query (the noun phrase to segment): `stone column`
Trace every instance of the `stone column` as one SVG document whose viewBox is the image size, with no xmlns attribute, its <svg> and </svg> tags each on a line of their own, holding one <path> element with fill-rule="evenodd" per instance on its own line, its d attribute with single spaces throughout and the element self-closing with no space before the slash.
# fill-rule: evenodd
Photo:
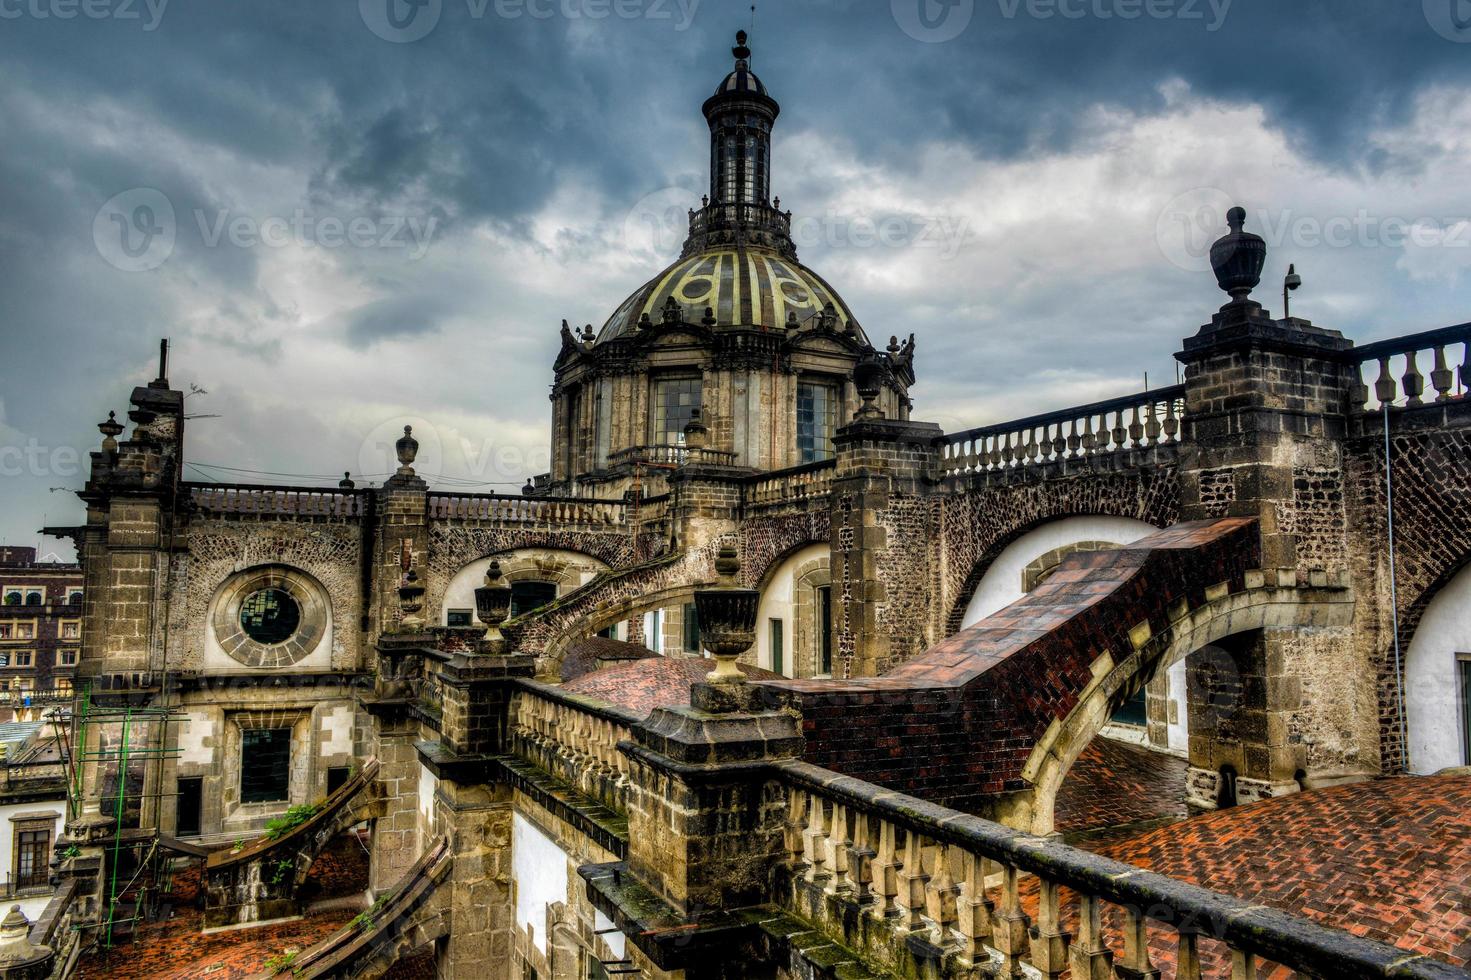
<svg viewBox="0 0 1471 980">
<path fill-rule="evenodd" d="M 925 497 L 937 462 L 933 441 L 943 433 L 937 424 L 861 418 L 840 429 L 834 439 L 837 459 L 831 499 L 831 563 L 835 676 L 876 676 L 923 650 L 936 639 L 929 633 L 929 562 L 933 529 L 928 526 L 929 507 Z"/>
<path fill-rule="evenodd" d="M 1279 581 L 1300 584 L 1337 582 L 1347 563 L 1341 439 L 1353 370 L 1342 354 L 1352 345 L 1339 334 L 1298 318 L 1276 320 L 1248 296 L 1259 277 L 1266 250 L 1260 239 L 1241 229 L 1244 212 L 1235 209 L 1231 233 L 1216 244 L 1211 256 L 1220 285 L 1234 297 L 1176 355 L 1185 366 L 1186 402 L 1181 448 L 1181 518 L 1187 520 L 1247 515 L 1259 521 L 1264 568 Z M 1187 671 L 1190 687 L 1190 799 L 1197 807 L 1215 806 L 1223 764 L 1234 769 L 1239 800 L 1295 792 L 1298 771 L 1359 766 L 1377 751 L 1377 720 L 1353 682 L 1365 668 L 1356 663 L 1350 629 L 1275 631 L 1236 637 L 1190 657 Z M 1335 744 L 1310 754 L 1303 732 L 1342 732 L 1359 727 L 1364 719 L 1375 732 L 1368 738 L 1334 736 Z"/>
</svg>

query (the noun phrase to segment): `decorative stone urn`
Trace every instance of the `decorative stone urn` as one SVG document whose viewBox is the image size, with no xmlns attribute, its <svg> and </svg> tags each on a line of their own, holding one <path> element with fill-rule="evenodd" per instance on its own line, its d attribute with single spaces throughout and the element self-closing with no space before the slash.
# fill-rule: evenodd
<svg viewBox="0 0 1471 980">
<path fill-rule="evenodd" d="M 759 590 L 740 587 L 737 577 L 740 570 L 740 564 L 735 546 L 726 545 L 721 548 L 715 563 L 718 578 L 716 586 L 697 589 L 694 594 L 702 646 L 711 652 L 717 661 L 716 669 L 707 675 L 707 681 L 717 684 L 744 684 L 746 678 L 737 665 L 737 658 L 755 643 Z"/>
<path fill-rule="evenodd" d="M 419 443 L 412 435 L 412 427 L 407 424 L 404 428 L 404 435 L 395 442 L 396 455 L 400 465 L 396 475 L 405 476 L 414 476 L 415 472 L 412 465 L 416 459 Z"/>
<path fill-rule="evenodd" d="M 417 571 L 412 566 L 404 572 L 398 592 L 402 614 L 400 624 L 403 632 L 418 632 L 426 625 L 422 614 L 423 606 L 423 599 L 426 589 L 420 582 Z"/>
<path fill-rule="evenodd" d="M 18 904 L 12 906 L 8 913 L 0 923 L 0 977 L 4 980 L 41 980 L 49 975 L 53 952 L 50 948 L 33 944 L 29 939 L 31 924 Z"/>
<path fill-rule="evenodd" d="M 868 356 L 858 362 L 854 369 L 853 378 L 855 388 L 863 403 L 854 416 L 859 420 L 884 418 L 883 413 L 875 404 L 881 392 L 885 373 L 885 368 L 877 356 Z"/>
<path fill-rule="evenodd" d="M 1266 257 L 1266 243 L 1261 237 L 1243 230 L 1246 213 L 1245 209 L 1238 206 L 1230 209 L 1227 216 L 1230 233 L 1214 242 L 1210 251 L 1210 262 L 1220 288 L 1231 296 L 1231 304 L 1245 302 L 1252 289 L 1259 284 Z"/>
<path fill-rule="evenodd" d="M 484 586 L 474 589 L 478 619 L 488 627 L 483 641 L 491 652 L 500 653 L 505 644 L 505 639 L 499 628 L 509 617 L 512 600 L 512 589 L 504 580 L 499 562 L 492 561 L 487 570 Z"/>
<path fill-rule="evenodd" d="M 707 446 L 708 429 L 701 420 L 700 409 L 693 409 L 691 420 L 686 424 L 683 430 L 686 448 L 697 454 Z"/>
</svg>

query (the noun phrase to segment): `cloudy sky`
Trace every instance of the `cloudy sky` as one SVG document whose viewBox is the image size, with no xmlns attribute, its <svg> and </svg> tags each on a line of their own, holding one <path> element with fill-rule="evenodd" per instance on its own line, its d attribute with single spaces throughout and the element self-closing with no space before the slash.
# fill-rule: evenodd
<svg viewBox="0 0 1471 980">
<path fill-rule="evenodd" d="M 0 542 L 31 543 L 40 524 L 80 521 L 79 488 L 99 421 L 154 375 L 158 337 L 173 339 L 172 382 L 188 390 L 190 478 L 314 484 L 349 469 L 368 482 L 388 473 L 391 439 L 409 422 L 423 441 L 420 471 L 444 487 L 505 491 L 547 466 L 550 370 L 561 320 L 600 325 L 626 295 L 678 253 L 683 213 L 706 185 L 707 136 L 698 106 L 729 68 L 733 31 L 751 24 L 750 0 L 0 0 Z M 1306 279 L 1293 311 L 1363 341 L 1471 319 L 1471 2 L 1446 0 L 762 0 L 754 28 L 755 68 L 784 107 L 775 136 L 774 188 L 798 217 L 800 255 L 840 290 L 871 335 L 918 334 L 916 414 L 955 429 L 1138 390 L 1175 379 L 1172 354 L 1221 301 L 1202 256 L 1235 202 L 1272 247 L 1260 299 L 1278 312 L 1276 286 L 1290 261 Z"/>
</svg>

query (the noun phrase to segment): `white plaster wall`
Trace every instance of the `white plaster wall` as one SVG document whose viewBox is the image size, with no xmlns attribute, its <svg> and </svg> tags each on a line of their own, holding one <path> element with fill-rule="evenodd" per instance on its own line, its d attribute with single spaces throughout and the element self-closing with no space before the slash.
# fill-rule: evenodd
<svg viewBox="0 0 1471 980">
<path fill-rule="evenodd" d="M 793 648 L 795 612 L 794 605 L 795 573 L 803 564 L 829 556 L 830 548 L 828 544 L 814 544 L 799 550 L 784 560 L 770 576 L 762 592 L 758 608 L 756 649 L 758 666 L 772 670 L 769 619 L 782 619 L 783 645 L 783 674 L 793 676 L 794 652 Z"/>
<path fill-rule="evenodd" d="M 351 754 L 354 717 L 353 707 L 343 704 L 335 706 L 321 718 L 321 735 L 319 755 L 323 757 L 335 755 Z"/>
<path fill-rule="evenodd" d="M 1464 749 L 1466 737 L 1462 703 L 1468 692 L 1460 690 L 1457 662 L 1457 653 L 1471 653 L 1471 566 L 1450 581 L 1429 603 L 1404 656 L 1406 698 L 1405 705 L 1411 772 L 1425 774 L 1468 764 Z"/>
<path fill-rule="evenodd" d="M 428 835 L 432 835 L 436 830 L 435 809 L 434 802 L 439 780 L 427 767 L 421 764 L 417 788 L 419 809 L 421 820 L 421 829 Z"/>
<path fill-rule="evenodd" d="M 1079 516 L 1065 518 L 1034 528 L 1006 547 L 985 572 L 970 600 L 962 621 L 962 627 L 968 627 L 1021 598 L 1023 571 L 1036 559 L 1052 551 L 1082 542 L 1101 541 L 1122 545 L 1131 543 L 1159 530 L 1148 523 L 1132 519 L 1100 516 Z"/>
<path fill-rule="evenodd" d="M 558 596 L 590 582 L 605 566 L 596 559 L 573 552 L 544 549 L 531 549 L 528 551 L 503 553 L 478 559 L 462 567 L 452 578 L 446 590 L 441 606 L 440 621 L 442 625 L 448 623 L 448 614 L 451 609 L 467 609 L 472 610 L 472 623 L 479 625 L 479 620 L 473 618 L 475 606 L 474 590 L 484 584 L 485 575 L 491 560 L 500 560 L 503 566 L 507 564 L 509 558 L 518 554 L 533 553 L 566 560 L 575 570 L 575 583 L 570 585 L 565 581 L 558 584 Z"/>
<path fill-rule="evenodd" d="M 625 936 L 620 932 L 606 932 L 601 937 L 606 943 L 609 950 L 617 960 L 626 957 Z M 594 927 L 596 931 L 601 932 L 614 928 L 614 923 L 608 919 L 600 912 L 594 909 Z"/>
<path fill-rule="evenodd" d="M 214 749 L 205 745 L 205 740 L 218 734 L 214 717 L 208 710 L 199 710 L 186 712 L 178 736 L 178 745 L 180 752 L 178 759 L 179 764 L 208 766 L 214 763 Z"/>
<path fill-rule="evenodd" d="M 567 886 L 569 858 L 555 843 L 519 813 L 513 813 L 513 876 L 516 883 L 516 909 L 517 923 L 530 930 L 537 947 L 544 955 L 548 955 L 547 908 L 554 903 L 568 904 Z"/>
<path fill-rule="evenodd" d="M 1187 661 L 1182 659 L 1171 666 L 1167 671 L 1171 710 L 1175 718 L 1167 727 L 1167 744 L 1170 751 L 1183 755 L 1188 755 L 1187 690 Z"/>
<path fill-rule="evenodd" d="M 60 800 L 42 800 L 0 805 L 0 880 L 8 880 L 14 871 L 14 817 L 22 814 L 29 816 L 49 813 L 55 816 L 52 826 L 52 839 L 53 845 L 61 834 L 64 803 Z M 27 904 L 22 902 L 23 911 L 33 920 L 36 916 Z M 40 908 L 44 909 L 47 899 L 39 898 Z"/>
</svg>

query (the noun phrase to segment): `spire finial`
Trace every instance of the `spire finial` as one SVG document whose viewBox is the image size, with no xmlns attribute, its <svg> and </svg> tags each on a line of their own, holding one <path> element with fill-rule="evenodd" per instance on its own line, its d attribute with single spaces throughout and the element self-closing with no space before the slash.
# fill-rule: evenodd
<svg viewBox="0 0 1471 980">
<path fill-rule="evenodd" d="M 743 30 L 737 32 L 736 39 L 737 43 L 731 52 L 738 61 L 747 61 L 751 55 L 751 50 L 747 45 L 748 37 L 747 33 Z"/>
</svg>

